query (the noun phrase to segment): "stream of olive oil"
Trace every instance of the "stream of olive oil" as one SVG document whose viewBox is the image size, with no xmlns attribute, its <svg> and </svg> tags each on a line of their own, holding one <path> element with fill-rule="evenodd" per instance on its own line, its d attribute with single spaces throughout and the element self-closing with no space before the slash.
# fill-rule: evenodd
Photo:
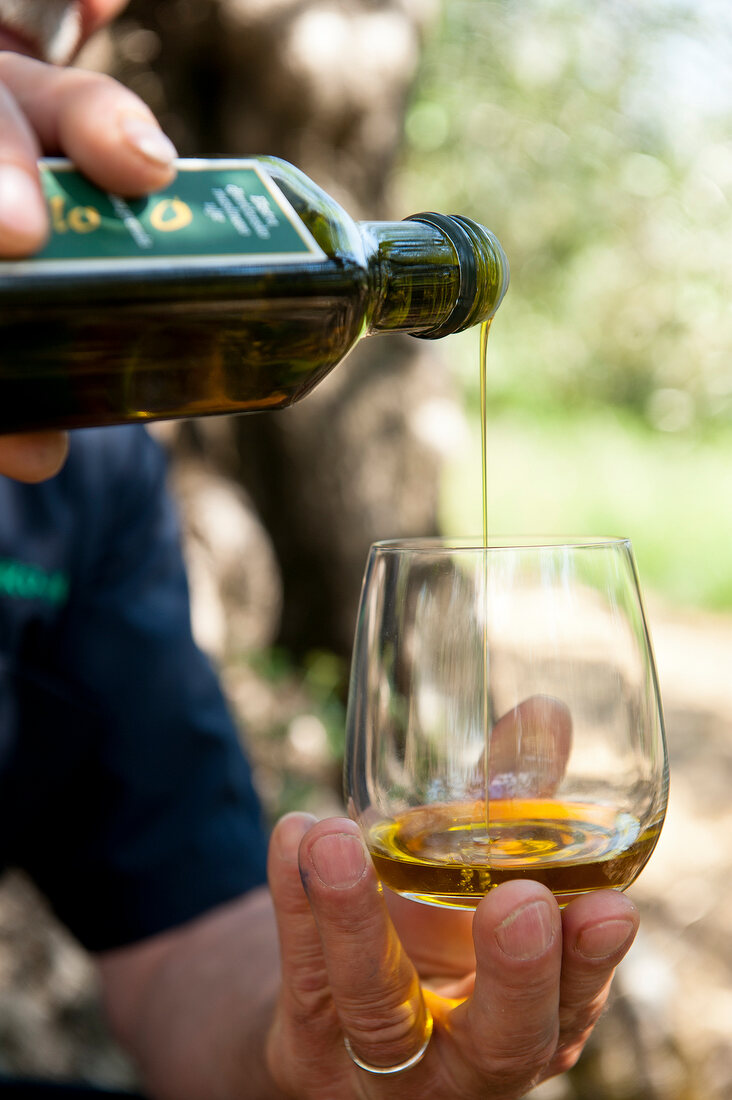
<svg viewBox="0 0 732 1100">
<path fill-rule="evenodd" d="M 482 710 L 484 737 L 484 773 L 486 777 L 485 808 L 485 838 L 490 838 L 489 800 L 487 786 L 490 773 L 490 723 L 488 661 L 488 610 L 487 601 L 488 579 L 488 516 L 487 493 L 487 415 L 486 370 L 487 346 L 491 320 L 481 323 L 480 334 L 479 371 L 480 381 L 481 461 L 482 513 L 483 561 L 483 683 Z"/>
<path fill-rule="evenodd" d="M 528 878 L 546 884 L 563 907 L 577 894 L 600 889 L 628 887 L 651 855 L 660 831 L 661 819 L 643 828 L 637 819 L 610 806 L 551 798 L 490 799 L 487 778 L 490 774 L 491 726 L 489 682 L 489 587 L 486 357 L 490 320 L 480 327 L 480 394 L 483 545 L 482 607 L 483 627 L 483 705 L 485 797 L 473 802 L 456 802 L 415 807 L 371 827 L 367 842 L 380 879 L 393 890 L 417 901 L 454 908 L 473 908 L 491 888 L 509 879 Z"/>
<path fill-rule="evenodd" d="M 487 474 L 487 408 L 486 385 L 486 362 L 488 337 L 491 323 L 490 319 L 482 323 L 480 330 L 480 399 L 481 443 L 482 505 L 482 524 L 483 546 L 487 548 L 488 542 Z"/>
</svg>

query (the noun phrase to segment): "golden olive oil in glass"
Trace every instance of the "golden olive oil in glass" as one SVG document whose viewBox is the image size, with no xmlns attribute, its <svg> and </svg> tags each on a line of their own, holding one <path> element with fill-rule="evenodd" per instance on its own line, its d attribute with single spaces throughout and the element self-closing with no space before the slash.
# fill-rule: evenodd
<svg viewBox="0 0 732 1100">
<path fill-rule="evenodd" d="M 434 805 L 414 809 L 373 827 L 367 835 L 367 843 L 380 878 L 390 888 L 413 899 L 450 907 L 474 907 L 492 887 L 512 879 L 530 879 L 546 885 L 562 906 L 578 894 L 609 888 L 625 889 L 635 879 L 653 851 L 660 832 L 661 819 L 643 827 L 630 815 L 618 814 L 609 807 L 596 804 L 547 799 L 491 800 L 489 812 L 490 832 L 486 833 L 486 810 L 484 802 Z"/>
</svg>

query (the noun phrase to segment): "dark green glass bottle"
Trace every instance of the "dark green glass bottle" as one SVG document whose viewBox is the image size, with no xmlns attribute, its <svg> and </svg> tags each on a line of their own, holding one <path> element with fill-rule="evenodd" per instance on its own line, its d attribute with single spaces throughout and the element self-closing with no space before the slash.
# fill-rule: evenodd
<svg viewBox="0 0 732 1100">
<path fill-rule="evenodd" d="M 241 160 L 180 161 L 177 179 L 164 191 L 137 201 L 99 192 L 66 161 L 43 161 L 42 172 L 53 228 L 46 248 L 30 260 L 0 262 L 0 432 L 51 427 L 74 427 L 278 408 L 303 398 L 366 334 L 398 331 L 432 339 L 472 326 L 494 315 L 508 284 L 508 265 L 500 244 L 488 230 L 466 218 L 423 213 L 401 222 L 357 222 L 298 169 L 274 157 Z"/>
</svg>

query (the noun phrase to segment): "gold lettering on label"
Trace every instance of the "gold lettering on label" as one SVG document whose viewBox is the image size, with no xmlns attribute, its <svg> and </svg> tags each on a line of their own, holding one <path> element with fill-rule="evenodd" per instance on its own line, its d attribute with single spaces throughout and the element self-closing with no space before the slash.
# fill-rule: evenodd
<svg viewBox="0 0 732 1100">
<path fill-rule="evenodd" d="M 49 200 L 49 204 L 53 231 L 58 234 L 63 234 L 69 230 L 78 234 L 85 234 L 93 231 L 98 228 L 101 223 L 101 215 L 96 208 L 89 206 L 75 206 L 66 215 L 65 198 L 60 195 L 52 195 Z"/>
<path fill-rule="evenodd" d="M 193 213 L 190 207 L 183 201 L 179 199 L 163 199 L 154 206 L 150 214 L 150 222 L 153 228 L 162 232 L 169 232 L 182 229 L 189 225 L 193 219 Z"/>
<path fill-rule="evenodd" d="M 83 234 L 91 232 L 98 228 L 101 222 L 101 217 L 96 208 L 88 206 L 89 207 L 75 207 L 69 212 L 68 219 L 69 227 L 75 232 L 79 234 Z"/>
<path fill-rule="evenodd" d="M 67 232 L 67 226 L 64 217 L 65 199 L 60 195 L 52 195 L 49 200 L 49 204 L 51 215 L 53 231 L 60 234 Z"/>
</svg>

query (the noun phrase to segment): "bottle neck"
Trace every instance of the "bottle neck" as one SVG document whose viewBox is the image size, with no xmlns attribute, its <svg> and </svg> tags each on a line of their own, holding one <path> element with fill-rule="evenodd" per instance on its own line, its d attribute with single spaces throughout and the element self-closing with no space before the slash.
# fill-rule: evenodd
<svg viewBox="0 0 732 1100">
<path fill-rule="evenodd" d="M 465 218 L 427 213 L 416 215 L 402 222 L 361 222 L 360 226 L 374 282 L 374 305 L 368 332 L 401 331 L 425 338 L 436 338 L 471 327 L 493 316 L 507 288 L 509 275 L 508 263 L 499 242 L 487 229 Z"/>
</svg>

